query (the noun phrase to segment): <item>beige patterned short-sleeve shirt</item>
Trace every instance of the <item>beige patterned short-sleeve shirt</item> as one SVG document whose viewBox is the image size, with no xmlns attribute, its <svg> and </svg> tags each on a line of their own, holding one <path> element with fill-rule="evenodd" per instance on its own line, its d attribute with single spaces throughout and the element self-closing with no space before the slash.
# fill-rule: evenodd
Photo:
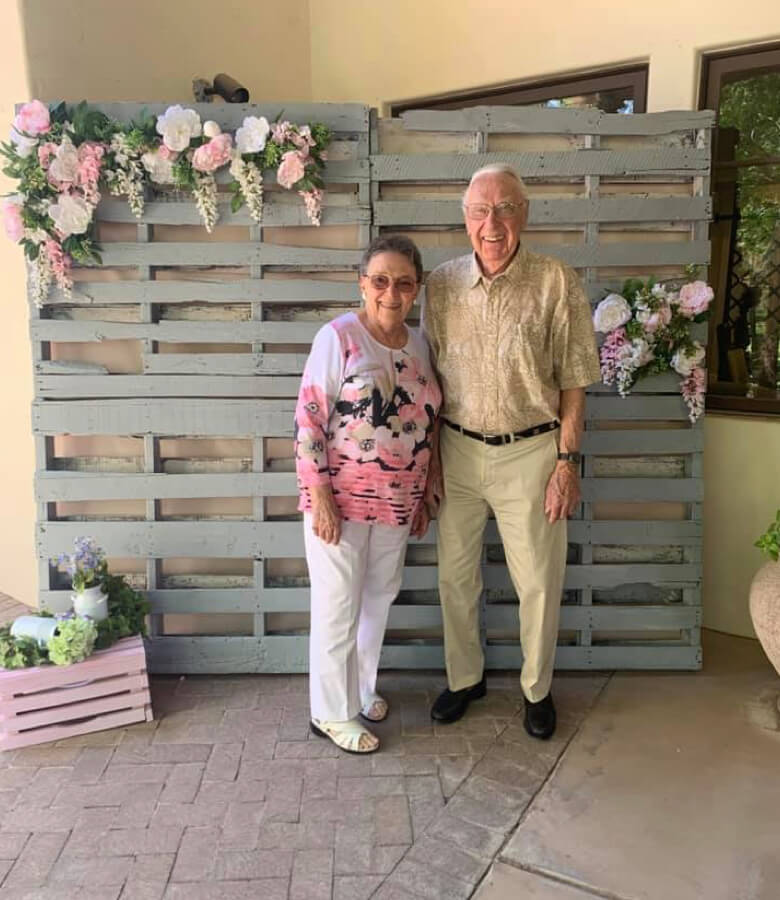
<svg viewBox="0 0 780 900">
<path fill-rule="evenodd" d="M 438 266 L 427 279 L 422 325 L 431 347 L 444 396 L 441 415 L 465 428 L 488 434 L 502 434 L 522 430 L 559 417 L 560 390 L 587 386 L 600 380 L 599 362 L 589 303 L 574 271 L 555 258 L 531 252 L 521 246 L 505 272 L 487 280 L 473 253 Z"/>
</svg>

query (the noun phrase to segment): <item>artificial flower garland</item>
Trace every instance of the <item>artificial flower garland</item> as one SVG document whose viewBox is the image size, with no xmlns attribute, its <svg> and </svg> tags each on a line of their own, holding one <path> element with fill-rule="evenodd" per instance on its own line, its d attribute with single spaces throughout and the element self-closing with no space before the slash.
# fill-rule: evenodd
<svg viewBox="0 0 780 900">
<path fill-rule="evenodd" d="M 320 225 L 324 183 L 322 177 L 331 131 L 323 124 L 296 125 L 288 121 L 269 122 L 265 117 L 247 116 L 233 137 L 212 120 L 202 123 L 197 111 L 176 104 L 157 117 L 146 115 L 128 124 L 118 123 L 83 102 L 72 108 L 61 103 L 50 109 L 37 99 L 22 105 L 12 124 L 10 143 L 0 145 L 6 164 L 3 172 L 20 183 L 17 192 L 4 200 L 5 229 L 10 239 L 22 244 L 26 255 L 32 263 L 33 298 L 39 306 L 47 298 L 52 281 L 68 296 L 72 288 L 71 268 L 74 261 L 83 264 L 100 263 L 99 249 L 94 237 L 94 214 L 104 186 L 114 196 L 125 196 L 135 217 L 142 217 L 147 184 L 171 185 L 191 192 L 207 232 L 211 232 L 219 219 L 216 173 L 226 167 L 231 175 L 231 207 L 234 213 L 245 203 L 254 223 L 263 222 L 263 170 L 275 168 L 277 183 L 302 195 L 311 224 Z"/>
<path fill-rule="evenodd" d="M 689 419 L 694 424 L 703 412 L 706 387 L 705 348 L 690 336 L 691 323 L 706 321 L 713 296 L 712 288 L 703 281 L 691 280 L 676 289 L 650 280 L 631 279 L 625 283 L 622 294 L 610 293 L 598 305 L 594 313 L 594 328 L 606 335 L 600 350 L 601 373 L 604 384 L 616 384 L 620 395 L 625 398 L 639 379 L 672 370 L 682 376 L 680 391 L 689 411 Z"/>
</svg>

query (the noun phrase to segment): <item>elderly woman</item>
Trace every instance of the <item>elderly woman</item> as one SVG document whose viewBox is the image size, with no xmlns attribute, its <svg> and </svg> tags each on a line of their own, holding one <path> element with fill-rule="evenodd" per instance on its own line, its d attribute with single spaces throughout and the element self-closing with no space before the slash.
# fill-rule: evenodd
<svg viewBox="0 0 780 900">
<path fill-rule="evenodd" d="M 422 261 L 416 245 L 405 237 L 395 235 L 375 239 L 362 257 L 359 282 L 364 304 L 359 312 L 343 314 L 322 328 L 316 336 L 304 372 L 296 410 L 295 430 L 296 464 L 304 522 L 305 549 L 311 584 L 310 675 L 311 730 L 351 753 L 369 753 L 378 749 L 379 741 L 360 719 L 376 722 L 386 718 L 389 705 L 376 692 L 377 668 L 390 606 L 399 592 L 408 535 L 423 536 L 430 520 L 424 496 L 428 476 L 432 434 L 441 396 L 423 337 L 405 323 L 422 281 Z"/>
</svg>

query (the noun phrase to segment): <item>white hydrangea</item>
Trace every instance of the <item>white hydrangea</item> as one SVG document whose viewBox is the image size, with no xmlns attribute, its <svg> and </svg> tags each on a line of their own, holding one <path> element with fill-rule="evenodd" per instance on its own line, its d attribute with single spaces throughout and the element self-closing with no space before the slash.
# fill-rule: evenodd
<svg viewBox="0 0 780 900">
<path fill-rule="evenodd" d="M 77 195 L 61 194 L 57 202 L 49 205 L 48 211 L 58 231 L 65 237 L 74 234 L 80 234 L 85 233 L 92 219 L 93 208 Z"/>
<path fill-rule="evenodd" d="M 608 333 L 628 322 L 631 318 L 631 309 L 624 296 L 611 292 L 598 305 L 594 313 L 594 330 L 604 333 Z"/>
<path fill-rule="evenodd" d="M 240 153 L 254 153 L 262 151 L 266 145 L 267 137 L 270 131 L 270 125 L 265 117 L 247 116 L 244 120 L 242 126 L 236 131 L 236 146 Z"/>
<path fill-rule="evenodd" d="M 690 352 L 683 349 L 678 350 L 672 358 L 671 363 L 672 367 L 676 372 L 684 377 L 689 376 L 694 369 L 700 367 L 703 363 L 706 351 L 699 341 L 695 341 L 693 349 Z"/>
<path fill-rule="evenodd" d="M 179 104 L 169 107 L 164 114 L 157 117 L 156 131 L 162 136 L 164 144 L 170 149 L 176 151 L 182 151 L 188 148 L 191 138 L 200 136 L 202 131 L 201 121 L 197 111 L 190 109 L 185 109 Z"/>
<path fill-rule="evenodd" d="M 174 182 L 173 162 L 170 157 L 161 156 L 158 150 L 143 153 L 141 159 L 144 169 L 148 172 L 152 181 L 161 184 L 170 184 Z"/>
<path fill-rule="evenodd" d="M 636 338 L 631 341 L 630 348 L 632 363 L 636 369 L 650 362 L 655 356 L 652 347 L 649 342 L 642 338 Z"/>
</svg>

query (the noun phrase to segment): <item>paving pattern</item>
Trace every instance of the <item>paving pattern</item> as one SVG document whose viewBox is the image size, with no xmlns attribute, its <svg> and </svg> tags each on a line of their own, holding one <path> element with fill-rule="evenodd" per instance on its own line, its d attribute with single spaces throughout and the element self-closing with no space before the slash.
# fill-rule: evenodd
<svg viewBox="0 0 780 900">
<path fill-rule="evenodd" d="M 534 742 L 522 730 L 517 674 L 489 675 L 487 698 L 473 704 L 462 722 L 446 726 L 433 725 L 428 708 L 445 682 L 441 673 L 388 673 L 380 676 L 379 689 L 390 703 L 391 713 L 376 729 L 382 743 L 380 753 L 363 757 L 344 754 L 329 742 L 309 734 L 306 676 L 161 677 L 151 680 L 155 721 L 0 754 L 0 899 L 5 900 L 160 900 L 278 900 L 396 900 L 400 898 L 457 898 L 470 896 L 605 684 L 605 676 L 560 676 L 555 683 L 560 731 L 550 743 Z"/>
</svg>

